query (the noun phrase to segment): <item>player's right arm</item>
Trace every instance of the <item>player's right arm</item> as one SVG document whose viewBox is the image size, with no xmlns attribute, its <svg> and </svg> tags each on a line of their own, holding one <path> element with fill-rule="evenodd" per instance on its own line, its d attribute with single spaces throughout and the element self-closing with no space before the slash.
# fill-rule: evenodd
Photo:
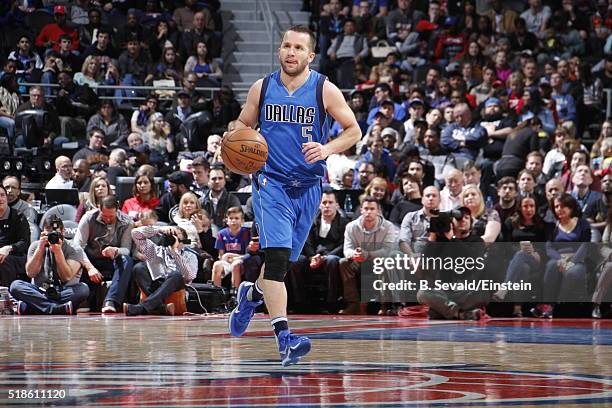
<svg viewBox="0 0 612 408">
<path fill-rule="evenodd" d="M 259 105 L 261 90 L 263 82 L 263 79 L 258 79 L 251 87 L 248 93 L 246 102 L 236 122 L 236 130 L 244 128 L 253 128 L 257 125 L 259 113 Z"/>
</svg>

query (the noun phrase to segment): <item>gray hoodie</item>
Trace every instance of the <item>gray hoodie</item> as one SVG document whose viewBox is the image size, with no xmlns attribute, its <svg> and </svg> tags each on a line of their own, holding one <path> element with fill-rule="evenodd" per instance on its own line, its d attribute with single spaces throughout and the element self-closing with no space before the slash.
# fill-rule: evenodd
<svg viewBox="0 0 612 408">
<path fill-rule="evenodd" d="M 378 220 L 374 229 L 370 231 L 366 231 L 363 227 L 363 215 L 346 225 L 345 231 L 344 248 L 344 254 L 346 258 L 351 258 L 356 248 L 360 246 L 366 259 L 389 256 L 391 251 L 398 249 L 398 231 L 395 225 L 381 216 L 378 216 Z"/>
</svg>

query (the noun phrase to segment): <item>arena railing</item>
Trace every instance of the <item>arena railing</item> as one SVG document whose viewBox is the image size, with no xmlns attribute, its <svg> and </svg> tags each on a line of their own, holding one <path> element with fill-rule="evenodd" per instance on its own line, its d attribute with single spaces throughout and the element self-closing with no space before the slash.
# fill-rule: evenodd
<svg viewBox="0 0 612 408">
<path fill-rule="evenodd" d="M 130 86 L 118 85 L 99 85 L 93 90 L 127 90 L 140 91 L 141 94 L 147 94 L 145 95 L 132 96 L 124 95 L 98 95 L 99 99 L 119 100 L 146 100 L 147 95 L 154 91 L 167 91 L 176 92 L 184 88 L 181 87 L 166 87 L 144 86 L 128 85 Z M 208 98 L 212 99 L 214 92 L 219 91 L 221 87 L 196 87 L 195 90 L 201 92 Z M 37 85 L 43 88 L 59 88 L 59 84 L 33 83 L 23 82 L 18 85 L 29 87 Z M 248 91 L 248 87 L 240 86 L 233 86 L 232 89 L 234 93 L 239 92 Z M 160 96 L 159 100 L 171 100 L 173 96 Z M 46 96 L 54 99 L 55 95 Z"/>
</svg>

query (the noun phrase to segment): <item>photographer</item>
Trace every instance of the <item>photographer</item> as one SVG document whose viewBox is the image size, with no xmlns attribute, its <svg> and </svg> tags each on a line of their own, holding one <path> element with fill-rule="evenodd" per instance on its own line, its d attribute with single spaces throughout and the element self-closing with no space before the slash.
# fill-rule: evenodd
<svg viewBox="0 0 612 408">
<path fill-rule="evenodd" d="M 480 307 L 486 305 L 490 298 L 489 292 L 483 291 L 459 290 L 446 290 L 434 289 L 434 281 L 438 280 L 444 283 L 453 283 L 478 281 L 484 267 L 479 269 L 477 261 L 474 267 L 461 267 L 462 273 L 458 266 L 450 269 L 441 266 L 450 258 L 454 261 L 483 258 L 485 250 L 484 242 L 480 237 L 472 234 L 472 222 L 471 211 L 466 207 L 460 207 L 459 209 L 440 213 L 431 219 L 428 240 L 424 253 L 424 259 L 441 259 L 444 263 L 438 264 L 440 268 L 425 269 L 423 273 L 429 282 L 429 289 L 417 291 L 417 301 L 430 307 L 430 318 L 480 320 Z"/>
<path fill-rule="evenodd" d="M 198 261 L 196 253 L 191 249 L 185 246 L 186 233 L 181 227 L 164 227 L 144 226 L 132 230 L 131 235 L 138 251 L 147 259 L 147 268 L 135 268 L 134 273 L 134 278 L 138 286 L 148 297 L 138 305 L 124 303 L 123 307 L 124 313 L 128 316 L 151 314 L 174 315 L 174 304 L 166 305 L 164 302 L 172 293 L 182 289 L 196 277 L 198 268 Z M 161 244 L 156 244 L 150 239 L 161 234 Z"/>
<path fill-rule="evenodd" d="M 89 296 L 89 289 L 85 283 L 80 283 L 81 269 L 81 262 L 83 258 L 83 251 L 72 246 L 63 238 L 64 228 L 61 218 L 52 215 L 44 221 L 44 229 L 41 233 L 40 240 L 33 242 L 30 246 L 28 252 L 28 260 L 25 267 L 27 275 L 32 279 L 31 283 L 19 280 L 14 281 L 10 287 L 10 294 L 18 300 L 18 314 L 48 314 L 71 315 L 78 305 Z"/>
</svg>

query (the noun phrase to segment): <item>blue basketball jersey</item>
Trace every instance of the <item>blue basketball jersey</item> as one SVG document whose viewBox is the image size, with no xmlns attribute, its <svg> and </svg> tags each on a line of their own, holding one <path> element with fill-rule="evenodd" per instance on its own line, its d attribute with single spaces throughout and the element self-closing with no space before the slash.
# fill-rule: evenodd
<svg viewBox="0 0 612 408">
<path fill-rule="evenodd" d="M 296 186 L 313 184 L 317 182 L 325 175 L 326 167 L 324 159 L 312 164 L 306 163 L 302 147 L 304 143 L 311 141 L 323 144 L 327 142 L 329 126 L 329 121 L 323 105 L 322 90 L 326 77 L 312 70 L 304 84 L 291 95 L 282 82 L 279 70 L 270 74 L 264 79 L 259 104 L 259 116 L 260 132 L 268 142 L 268 158 L 265 165 L 262 169 L 263 174 L 278 180 L 285 184 Z"/>
</svg>

